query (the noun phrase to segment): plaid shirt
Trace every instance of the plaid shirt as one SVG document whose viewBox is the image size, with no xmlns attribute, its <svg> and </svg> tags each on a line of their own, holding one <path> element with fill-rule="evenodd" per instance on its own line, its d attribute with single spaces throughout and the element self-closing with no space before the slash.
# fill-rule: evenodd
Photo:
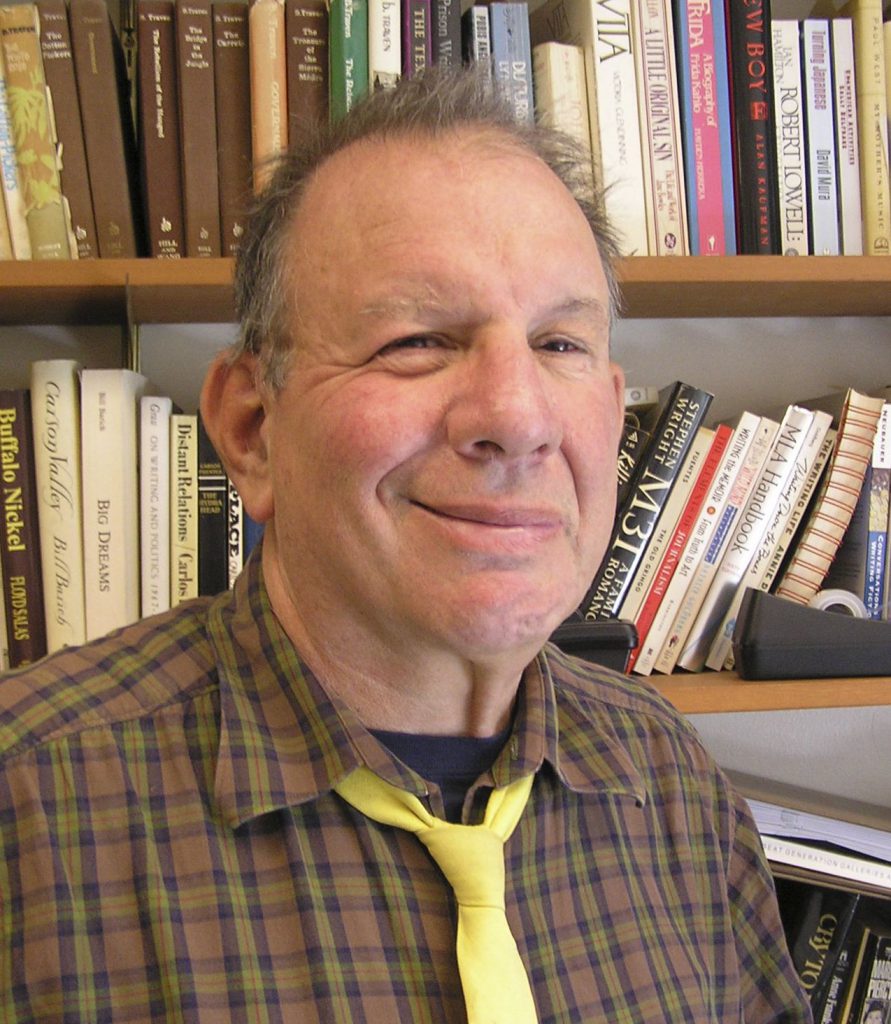
<svg viewBox="0 0 891 1024">
<path fill-rule="evenodd" d="M 366 820 L 331 791 L 334 784 L 361 763 L 440 807 L 439 794 L 393 757 L 306 670 L 272 614 L 255 558 L 231 594 L 196 602 L 2 678 L 0 688 L 0 1023 L 247 1022 L 456 1024 L 466 1019 L 454 953 L 455 909 L 450 889 L 416 837 Z M 508 914 L 532 983 L 541 1022 L 802 1022 L 811 1020 L 788 959 L 768 872 L 747 809 L 709 759 L 690 727 L 645 684 L 577 662 L 548 648 L 525 673 L 514 733 L 496 763 L 468 794 L 464 818 L 477 819 L 490 786 L 536 771 L 531 801 L 506 848 Z"/>
</svg>

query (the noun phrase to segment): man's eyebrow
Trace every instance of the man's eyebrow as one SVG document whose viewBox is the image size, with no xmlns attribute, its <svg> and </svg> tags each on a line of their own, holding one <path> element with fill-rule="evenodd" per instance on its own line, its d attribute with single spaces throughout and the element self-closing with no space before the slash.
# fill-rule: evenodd
<svg viewBox="0 0 891 1024">
<path fill-rule="evenodd" d="M 425 314 L 441 314 L 453 310 L 455 304 L 445 301 L 432 286 L 427 286 L 414 291 L 404 291 L 397 294 L 383 297 L 364 306 L 359 310 L 359 314 L 370 319 L 412 318 L 418 318 Z"/>
<path fill-rule="evenodd" d="M 562 301 L 558 301 L 551 307 L 547 308 L 539 319 L 547 320 L 564 317 L 593 321 L 598 326 L 609 327 L 610 319 L 607 305 L 600 298 L 592 297 L 575 297 Z"/>
</svg>

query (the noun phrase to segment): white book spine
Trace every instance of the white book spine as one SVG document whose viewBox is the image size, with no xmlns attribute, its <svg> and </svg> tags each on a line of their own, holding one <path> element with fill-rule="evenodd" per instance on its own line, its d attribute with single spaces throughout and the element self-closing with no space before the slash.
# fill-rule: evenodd
<svg viewBox="0 0 891 1024">
<path fill-rule="evenodd" d="M 227 499 L 227 549 L 228 583 L 232 587 L 243 568 L 244 560 L 244 527 L 242 498 L 230 479 L 228 486 Z"/>
<path fill-rule="evenodd" d="M 632 0 L 633 47 L 636 59 L 643 180 L 647 206 L 648 246 L 651 255 L 686 255 L 689 251 L 684 168 L 682 150 L 673 22 L 671 4 L 656 0 Z"/>
<path fill-rule="evenodd" d="M 48 653 L 65 646 L 83 643 L 86 638 L 84 583 L 83 512 L 81 478 L 79 364 L 73 360 L 37 360 L 31 364 L 30 383 L 44 603 Z"/>
<path fill-rule="evenodd" d="M 170 421 L 172 411 L 172 399 L 162 396 L 143 396 L 140 401 L 140 534 L 141 560 L 141 613 L 143 617 L 167 610 L 170 606 Z"/>
<path fill-rule="evenodd" d="M 368 54 L 370 86 L 372 90 L 395 87 L 401 76 L 401 9 L 398 0 L 369 0 L 368 13 Z"/>
<path fill-rule="evenodd" d="M 652 673 L 665 644 L 672 646 L 673 626 L 687 589 L 695 573 L 707 542 L 729 496 L 733 483 L 756 433 L 760 418 L 753 413 L 744 412 L 740 417 L 702 508 L 679 557 L 678 564 L 666 590 L 634 666 L 635 673 L 646 675 Z"/>
<path fill-rule="evenodd" d="M 639 127 L 640 121 L 631 20 L 631 0 L 614 0 L 610 4 L 596 3 L 594 13 L 594 59 L 603 182 L 606 189 L 605 206 L 612 223 L 620 229 L 623 255 L 645 255 L 649 253 L 642 152 Z"/>
<path fill-rule="evenodd" d="M 83 470 L 84 544 L 84 570 L 87 637 L 91 639 L 136 620 L 140 612 L 138 517 L 138 488 L 137 403 L 147 384 L 146 377 L 129 370 L 85 369 L 81 377 L 81 445 Z"/>
<path fill-rule="evenodd" d="M 802 28 L 802 49 L 806 104 L 809 200 L 811 223 L 812 252 L 816 255 L 836 255 L 840 253 L 838 218 L 838 189 L 835 147 L 835 123 L 831 73 L 829 22 L 823 19 L 805 19 Z"/>
<path fill-rule="evenodd" d="M 721 669 L 731 654 L 733 629 L 749 569 L 757 562 L 762 565 L 769 552 L 762 552 L 762 544 L 771 548 L 784 510 L 791 507 L 791 497 L 787 492 L 788 482 L 794 478 L 803 480 L 803 472 L 799 467 L 799 458 L 808 441 L 815 414 L 808 410 L 793 406 L 787 410 L 776 436 L 771 452 L 761 471 L 720 566 L 709 596 L 716 596 L 709 622 L 720 621 L 716 629 L 708 627 L 705 635 L 714 634 L 704 662 L 708 668 Z M 753 585 L 761 570 L 755 569 L 751 581 Z"/>
<path fill-rule="evenodd" d="M 170 598 L 172 607 L 198 595 L 198 489 L 197 418 L 196 414 L 174 413 L 170 419 Z"/>
<path fill-rule="evenodd" d="M 856 97 L 853 29 L 851 19 L 837 18 L 831 21 L 835 131 L 836 152 L 838 176 L 839 214 L 841 238 L 841 251 L 846 255 L 863 255 L 862 210 Z"/>
<path fill-rule="evenodd" d="M 781 239 L 781 252 L 786 255 L 806 255 L 809 251 L 809 222 L 806 177 L 805 107 L 803 91 L 800 46 L 800 21 L 776 18 L 771 24 L 773 85 L 776 131 Z"/>
<path fill-rule="evenodd" d="M 671 672 L 682 656 L 695 621 L 722 558 L 736 521 L 744 506 L 749 491 L 768 453 L 779 423 L 761 416 L 754 431 L 752 439 L 731 485 L 729 493 L 715 522 L 695 571 L 685 591 L 668 639 L 654 667 L 661 672 Z"/>
<path fill-rule="evenodd" d="M 763 849 L 769 861 L 796 866 L 850 881 L 869 884 L 891 891 L 891 864 L 866 859 L 829 849 L 823 846 L 812 846 L 787 839 L 762 834 Z"/>
<path fill-rule="evenodd" d="M 533 47 L 533 62 L 536 109 L 539 121 L 546 126 L 562 131 L 574 138 L 588 153 L 592 152 L 583 49 L 576 45 L 549 41 Z"/>
</svg>

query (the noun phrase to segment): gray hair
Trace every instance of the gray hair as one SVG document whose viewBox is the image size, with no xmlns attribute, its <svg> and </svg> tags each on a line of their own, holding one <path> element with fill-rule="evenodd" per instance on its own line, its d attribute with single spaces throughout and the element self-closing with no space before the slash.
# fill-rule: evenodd
<svg viewBox="0 0 891 1024">
<path fill-rule="evenodd" d="M 287 285 L 290 224 L 311 178 L 331 156 L 359 141 L 399 138 L 439 138 L 464 129 L 494 134 L 540 158 L 569 190 L 588 222 L 599 250 L 608 285 L 611 319 L 619 306 L 615 267 L 619 252 L 617 238 L 604 213 L 602 197 L 594 187 L 590 155 L 569 136 L 540 124 L 520 124 L 514 119 L 511 108 L 486 75 L 475 69 L 449 70 L 430 69 L 421 76 L 400 81 L 396 88 L 373 92 L 334 124 L 314 125 L 283 154 L 276 158 L 268 184 L 254 200 L 236 263 L 235 298 L 241 333 L 233 348 L 233 358 L 246 351 L 258 356 L 260 378 L 274 390 L 282 386 L 286 376 L 295 313 L 291 289 Z"/>
</svg>

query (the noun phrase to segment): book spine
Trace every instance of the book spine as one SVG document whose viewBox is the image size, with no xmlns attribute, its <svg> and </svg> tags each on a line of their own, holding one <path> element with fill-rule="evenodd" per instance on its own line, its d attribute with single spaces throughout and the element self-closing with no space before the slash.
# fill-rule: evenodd
<svg viewBox="0 0 891 1024">
<path fill-rule="evenodd" d="M 80 106 L 76 84 L 67 7 L 65 0 L 36 0 L 40 26 L 40 39 L 44 71 L 51 99 L 57 136 L 62 156 L 60 172 L 61 190 L 68 203 L 78 259 L 98 257 L 98 245 L 83 135 Z"/>
<path fill-rule="evenodd" d="M 198 502 L 197 516 L 198 532 L 198 594 L 203 595 L 214 595 L 228 588 L 228 569 L 225 554 L 227 547 L 227 503 L 228 481 L 223 465 L 208 436 L 202 420 L 199 415 L 197 444 Z"/>
<path fill-rule="evenodd" d="M 251 98 L 247 7 L 241 2 L 219 2 L 212 5 L 214 42 L 214 70 L 217 128 L 217 162 L 219 178 L 221 251 L 223 256 L 234 257 L 240 250 L 246 210 L 251 197 L 252 185 Z"/>
<path fill-rule="evenodd" d="M 227 497 L 227 540 L 226 553 L 227 579 L 229 587 L 233 586 L 243 567 L 245 554 L 244 549 L 244 514 L 242 500 L 231 479 L 228 484 Z"/>
<path fill-rule="evenodd" d="M 8 104 L 5 69 L 2 46 L 0 46 L 0 176 L 2 174 L 3 202 L 9 229 L 12 257 L 19 260 L 29 260 L 31 256 L 31 247 L 25 215 L 25 208 L 15 151 L 14 134 Z"/>
<path fill-rule="evenodd" d="M 889 495 L 891 491 L 891 403 L 885 401 L 877 426 L 871 466 L 867 520 L 867 544 L 863 600 L 870 618 L 881 620 L 886 617 L 886 555 L 889 521 Z"/>
<path fill-rule="evenodd" d="M 825 847 L 806 844 L 783 838 L 763 834 L 762 839 L 765 853 L 769 861 L 804 868 L 817 873 L 855 882 L 869 884 L 891 892 L 891 864 L 866 859 Z"/>
<path fill-rule="evenodd" d="M 806 102 L 809 198 L 811 221 L 811 251 L 817 255 L 837 255 L 841 252 L 838 224 L 838 192 L 836 172 L 835 125 L 831 71 L 829 22 L 822 19 L 805 19 L 802 28 L 802 51 Z"/>
<path fill-rule="evenodd" d="M 323 0 L 290 0 L 286 5 L 286 61 L 288 88 L 287 102 L 289 125 L 289 140 L 306 124 L 328 122 L 329 60 L 329 19 L 328 4 Z"/>
<path fill-rule="evenodd" d="M 31 364 L 30 379 L 35 467 L 47 651 L 54 651 L 65 646 L 83 643 L 86 638 L 83 562 L 83 526 L 81 482 L 79 364 L 72 360 L 38 360 Z"/>
<path fill-rule="evenodd" d="M 722 669 L 731 653 L 732 635 L 744 588 L 741 584 L 753 563 L 761 557 L 761 547 L 768 533 L 776 527 L 775 520 L 779 510 L 789 505 L 790 497 L 786 491 L 789 480 L 797 475 L 798 462 L 813 424 L 814 413 L 792 405 L 788 410 L 781 423 L 769 455 L 755 483 L 730 541 L 700 615 L 703 626 L 703 642 L 701 650 L 708 652 L 704 659 L 706 667 Z"/>
<path fill-rule="evenodd" d="M 694 569 L 687 580 L 668 635 L 654 665 L 659 672 L 672 672 L 686 649 L 687 641 L 729 540 L 730 534 L 756 476 L 768 454 L 771 442 L 778 426 L 775 421 L 761 417 L 753 431 L 744 455 L 739 462 L 727 492 L 723 494 L 718 513 L 712 517 L 709 531 L 697 553 Z"/>
<path fill-rule="evenodd" d="M 431 0 L 402 0 L 402 75 L 408 79 L 422 74 L 426 68 L 432 64 L 432 15 Z M 494 23 L 494 11 L 490 16 Z"/>
<path fill-rule="evenodd" d="M 4 527 L 0 547 L 9 660 L 11 667 L 34 662 L 46 653 L 46 642 L 37 501 L 29 391 L 23 389 L 0 391 L 0 466 L 2 470 L 2 507 Z"/>
<path fill-rule="evenodd" d="M 481 64 L 490 70 L 491 66 L 491 52 L 489 14 L 489 8 L 481 4 L 474 4 L 463 13 L 462 20 L 462 51 L 466 63 Z"/>
<path fill-rule="evenodd" d="M 809 251 L 809 228 L 805 122 L 805 106 L 800 47 L 800 22 L 787 19 L 777 19 L 772 22 L 772 56 L 778 176 L 778 191 L 781 251 L 785 255 L 806 255 Z"/>
<path fill-rule="evenodd" d="M 606 188 L 606 209 L 614 224 L 620 226 L 623 255 L 645 255 L 649 253 L 644 186 L 643 158 L 639 127 L 640 122 L 635 65 L 636 60 L 631 29 L 631 0 L 616 0 L 609 4 L 597 3 L 594 13 L 594 58 L 603 183 Z"/>
<path fill-rule="evenodd" d="M 0 193 L 0 260 L 11 260 L 15 258 L 10 234 L 9 223 L 5 203 L 3 199 L 2 193 Z"/>
<path fill-rule="evenodd" d="M 170 419 L 174 407 L 169 397 L 144 395 L 140 400 L 139 465 L 140 506 L 141 614 L 144 617 L 166 611 L 170 606 Z"/>
<path fill-rule="evenodd" d="M 571 136 L 590 155 L 592 151 L 583 51 L 579 46 L 551 41 L 539 44 L 533 48 L 533 74 L 536 115 L 542 124 L 562 131 Z"/>
<path fill-rule="evenodd" d="M 706 414 L 712 396 L 702 389 L 680 382 L 667 398 L 658 423 L 653 430 L 653 437 L 632 485 L 628 503 L 619 513 L 605 556 L 579 610 L 582 617 L 589 620 L 605 619 L 613 616 L 630 584 L 632 576 L 643 555 L 646 543 L 662 510 L 696 432 Z"/>
<path fill-rule="evenodd" d="M 534 111 L 531 44 L 529 30 L 528 9 L 526 3 L 508 2 L 495 2 L 490 5 L 490 26 L 492 45 L 493 75 L 497 86 L 507 98 L 517 122 L 531 124 L 534 120 Z"/>
<path fill-rule="evenodd" d="M 198 595 L 198 455 L 197 418 L 196 414 L 174 413 L 170 420 L 170 553 L 171 607 Z"/>
<path fill-rule="evenodd" d="M 461 36 L 461 5 L 459 0 L 432 0 L 433 27 L 432 48 L 433 64 L 440 67 L 460 67 L 462 63 Z"/>
<path fill-rule="evenodd" d="M 633 46 L 636 56 L 642 159 L 648 215 L 648 250 L 654 256 L 688 255 L 685 178 L 682 151 L 673 23 L 671 5 L 657 0 L 632 0 Z"/>
<path fill-rule="evenodd" d="M 400 4 L 394 0 L 369 0 L 369 63 L 370 89 L 375 90 L 395 87 L 401 77 L 402 63 L 402 33 Z"/>
<path fill-rule="evenodd" d="M 146 385 L 146 377 L 128 370 L 85 369 L 81 376 L 81 437 L 84 534 L 84 574 L 87 638 L 92 639 L 136 620 L 140 615 L 138 472 L 137 405 Z"/>
<path fill-rule="evenodd" d="M 69 220 L 61 189 L 57 142 L 45 77 L 39 39 L 39 24 L 36 5 L 25 2 L 0 8 L 0 46 L 2 50 L 8 101 L 16 96 L 17 102 L 7 102 L 13 133 L 21 194 L 30 243 L 32 259 L 67 259 L 77 255 L 69 246 Z"/>
<path fill-rule="evenodd" d="M 745 254 L 777 254 L 780 248 L 771 72 L 772 67 L 769 0 L 754 0 L 746 4 L 725 0 L 731 92 L 738 252 Z"/>
<path fill-rule="evenodd" d="M 212 258 L 221 256 L 219 189 L 217 166 L 217 139 L 213 61 L 213 24 L 209 0 L 175 0 L 176 46 L 180 109 L 182 173 L 186 256 L 193 258 Z"/>
<path fill-rule="evenodd" d="M 815 498 L 813 511 L 776 590 L 777 595 L 806 605 L 821 586 L 848 526 L 862 488 L 863 481 L 871 459 L 875 433 L 883 403 L 880 398 L 870 398 L 850 388 L 847 396 L 834 451 L 819 493 Z"/>
<path fill-rule="evenodd" d="M 259 192 L 269 180 L 276 158 L 288 148 L 287 84 L 284 0 L 251 0 L 249 16 L 250 84 L 249 91 L 251 108 L 252 148 L 254 167 L 253 179 L 255 192 Z"/>
<path fill-rule="evenodd" d="M 833 69 L 833 92 L 835 119 L 835 137 L 840 217 L 841 251 L 846 255 L 863 255 L 862 211 L 857 120 L 853 28 L 850 19 L 835 18 L 830 23 L 832 37 L 831 46 Z"/>
<path fill-rule="evenodd" d="M 854 41 L 856 100 L 858 126 L 864 254 L 888 256 L 891 249 L 891 182 L 889 178 L 887 104 L 884 61 L 883 16 L 881 0 L 853 0 L 841 10 L 852 17 Z"/>
<path fill-rule="evenodd" d="M 137 11 L 137 61 L 139 146 L 145 222 L 149 255 L 156 258 L 180 259 L 185 255 L 185 234 L 183 210 L 179 110 L 173 0 L 139 0 Z"/>
<path fill-rule="evenodd" d="M 368 11 L 367 0 L 331 0 L 329 41 L 330 55 L 329 72 L 330 76 L 329 101 L 330 118 L 337 121 L 366 94 L 369 88 L 368 59 Z"/>
<path fill-rule="evenodd" d="M 104 0 L 70 0 L 70 21 L 72 45 L 100 258 L 133 258 L 141 255 L 143 228 L 135 206 L 136 154 L 129 104 L 126 99 L 126 82 L 120 45 L 112 27 Z"/>
</svg>

